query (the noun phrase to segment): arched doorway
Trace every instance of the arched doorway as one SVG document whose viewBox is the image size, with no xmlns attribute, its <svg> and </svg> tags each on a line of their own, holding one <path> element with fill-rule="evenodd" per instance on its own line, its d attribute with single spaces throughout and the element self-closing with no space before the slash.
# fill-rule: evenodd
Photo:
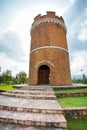
<svg viewBox="0 0 87 130">
<path fill-rule="evenodd" d="M 49 81 L 50 69 L 47 65 L 43 65 L 39 67 L 38 72 L 38 84 L 49 84 Z"/>
</svg>

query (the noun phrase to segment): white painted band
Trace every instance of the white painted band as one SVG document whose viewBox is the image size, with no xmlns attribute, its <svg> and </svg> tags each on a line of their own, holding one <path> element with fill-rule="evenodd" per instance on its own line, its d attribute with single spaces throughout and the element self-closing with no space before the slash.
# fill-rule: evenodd
<svg viewBox="0 0 87 130">
<path fill-rule="evenodd" d="M 62 26 L 66 33 L 67 31 L 65 24 L 60 20 L 56 18 L 44 18 L 34 23 L 31 28 L 31 33 L 33 29 L 40 24 L 48 22 L 49 24 L 49 22 L 53 22 L 61 26 Z"/>
<path fill-rule="evenodd" d="M 31 50 L 30 54 L 35 51 L 43 49 L 58 49 L 64 51 L 68 53 L 68 50 L 64 48 L 57 46 L 43 46 L 41 47 L 36 48 L 32 50 Z"/>
</svg>

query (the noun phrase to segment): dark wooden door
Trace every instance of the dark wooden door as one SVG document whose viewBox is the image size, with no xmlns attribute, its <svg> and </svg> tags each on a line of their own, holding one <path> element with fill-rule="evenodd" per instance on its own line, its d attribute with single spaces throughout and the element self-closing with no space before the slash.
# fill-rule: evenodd
<svg viewBox="0 0 87 130">
<path fill-rule="evenodd" d="M 49 78 L 50 70 L 48 66 L 44 65 L 43 65 L 39 68 L 38 73 L 38 84 L 49 84 Z"/>
</svg>

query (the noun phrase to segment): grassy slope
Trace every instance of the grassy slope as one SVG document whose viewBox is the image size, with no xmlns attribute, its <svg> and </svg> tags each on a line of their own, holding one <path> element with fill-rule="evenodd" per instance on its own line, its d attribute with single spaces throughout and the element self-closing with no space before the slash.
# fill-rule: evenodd
<svg viewBox="0 0 87 130">
<path fill-rule="evenodd" d="M 16 88 L 13 88 L 13 85 L 0 85 L 0 90 L 16 90 Z"/>
<path fill-rule="evenodd" d="M 87 130 L 87 119 L 67 119 L 68 123 L 68 130 Z"/>
<path fill-rule="evenodd" d="M 63 98 L 57 98 L 58 102 L 60 103 L 63 108 L 70 107 L 85 107 L 83 106 L 87 107 L 87 97 L 67 97 Z"/>
<path fill-rule="evenodd" d="M 87 88 L 79 88 L 77 89 L 68 89 L 64 90 L 66 89 L 60 90 L 54 90 L 55 93 L 59 93 L 66 92 L 66 93 L 73 92 L 87 92 Z"/>
</svg>

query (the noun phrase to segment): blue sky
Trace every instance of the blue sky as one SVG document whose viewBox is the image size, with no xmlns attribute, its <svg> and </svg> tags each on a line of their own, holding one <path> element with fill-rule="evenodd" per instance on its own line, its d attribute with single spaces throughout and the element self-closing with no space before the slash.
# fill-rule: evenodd
<svg viewBox="0 0 87 130">
<path fill-rule="evenodd" d="M 28 74 L 29 62 L 30 39 L 30 31 L 31 25 L 35 16 L 41 13 L 42 15 L 47 13 L 45 12 L 47 11 L 55 11 L 57 15 L 61 16 L 61 14 L 64 18 L 67 29 L 67 40 L 69 52 L 70 62 L 71 74 L 73 75 L 77 75 L 81 74 L 81 68 L 86 75 L 87 73 L 87 0 L 36 0 L 0 0 L 0 65 L 2 68 L 2 72 L 6 70 L 7 69 L 12 70 L 12 74 L 14 75 L 23 70 Z"/>
</svg>

